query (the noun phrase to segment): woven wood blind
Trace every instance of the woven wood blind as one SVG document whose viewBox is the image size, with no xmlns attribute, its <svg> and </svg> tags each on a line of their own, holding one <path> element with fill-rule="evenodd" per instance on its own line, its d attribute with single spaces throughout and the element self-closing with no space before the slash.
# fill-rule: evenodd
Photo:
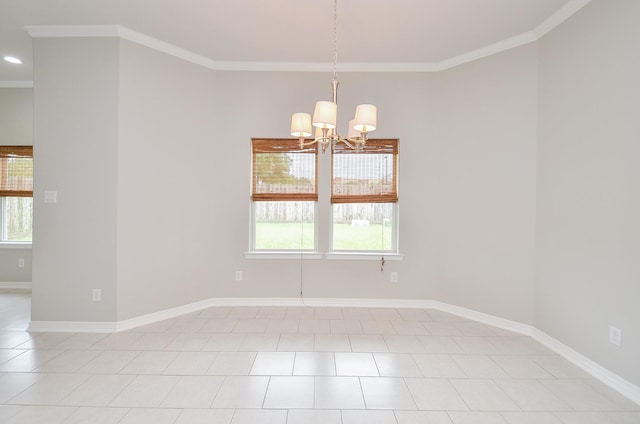
<svg viewBox="0 0 640 424">
<path fill-rule="evenodd" d="M 0 196 L 17 197 L 33 197 L 33 146 L 0 146 Z"/>
<path fill-rule="evenodd" d="M 395 139 L 374 139 L 368 140 L 363 150 L 359 151 L 352 150 L 341 144 L 336 145 L 332 153 L 331 203 L 394 203 L 398 201 L 397 178 L 398 150 L 399 141 Z"/>
<path fill-rule="evenodd" d="M 318 197 L 317 182 L 317 156 L 318 151 L 316 145 L 300 148 L 298 139 L 252 139 L 252 190 L 251 197 L 253 201 L 317 201 Z"/>
</svg>

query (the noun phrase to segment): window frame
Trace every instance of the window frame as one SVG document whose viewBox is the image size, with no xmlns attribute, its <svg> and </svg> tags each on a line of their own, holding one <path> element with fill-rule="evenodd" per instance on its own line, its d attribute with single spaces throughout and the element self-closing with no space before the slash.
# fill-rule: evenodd
<svg viewBox="0 0 640 424">
<path fill-rule="evenodd" d="M 305 256 L 318 256 L 318 238 L 319 234 L 318 227 L 318 174 L 319 163 L 318 146 L 300 146 L 299 139 L 281 138 L 251 138 L 251 174 L 250 213 L 250 251 L 244 254 L 248 257 L 276 257 L 287 258 L 292 255 L 296 257 Z M 257 224 L 256 219 L 256 206 L 257 202 L 313 202 L 313 232 L 314 236 L 313 247 L 308 249 L 299 248 L 291 249 L 256 249 Z M 261 153 L 301 153 L 314 155 L 314 183 L 312 192 L 296 193 L 264 193 L 257 191 L 256 164 L 256 154 Z"/>
<path fill-rule="evenodd" d="M 361 151 L 349 150 L 345 147 L 338 149 L 338 153 L 332 148 L 330 170 L 331 174 L 330 185 L 330 209 L 329 252 L 326 257 L 333 259 L 344 258 L 361 258 L 372 257 L 377 258 L 382 256 L 392 255 L 402 257 L 399 253 L 399 198 L 398 194 L 399 156 L 399 139 L 370 139 Z M 334 215 L 334 205 L 339 204 L 352 204 L 355 203 L 369 204 L 378 203 L 391 204 L 392 211 L 391 228 L 391 250 L 334 249 L 334 228 L 335 224 Z M 334 154 L 351 154 L 356 155 L 363 153 L 393 154 L 393 162 L 391 192 L 387 193 L 363 195 L 334 195 Z M 358 202 L 352 200 L 364 199 Z"/>
<path fill-rule="evenodd" d="M 0 175 L 0 247 L 31 247 L 33 239 L 33 221 L 31 224 L 31 240 L 23 241 L 11 240 L 7 240 L 6 226 L 7 216 L 7 198 L 18 197 L 31 198 L 33 207 L 33 146 L 27 145 L 0 145 L 0 174 L 2 173 L 6 165 L 4 161 L 13 158 L 31 158 L 31 171 L 30 180 L 14 186 L 10 180 L 4 178 Z M 26 183 L 27 187 L 22 186 Z"/>
</svg>

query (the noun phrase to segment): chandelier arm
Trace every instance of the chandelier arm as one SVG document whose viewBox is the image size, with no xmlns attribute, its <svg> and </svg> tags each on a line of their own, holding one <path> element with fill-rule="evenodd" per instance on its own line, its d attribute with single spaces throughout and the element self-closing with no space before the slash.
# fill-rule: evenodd
<svg viewBox="0 0 640 424">
<path fill-rule="evenodd" d="M 300 144 L 300 148 L 311 145 L 315 143 L 320 140 L 314 139 L 309 140 L 311 141 L 306 141 L 306 138 L 300 137 L 299 140 Z"/>
<path fill-rule="evenodd" d="M 351 144 L 351 143 L 348 139 L 344 138 L 340 138 L 335 142 L 341 142 L 348 146 L 350 149 L 354 149 L 357 147 L 353 144 Z"/>
</svg>

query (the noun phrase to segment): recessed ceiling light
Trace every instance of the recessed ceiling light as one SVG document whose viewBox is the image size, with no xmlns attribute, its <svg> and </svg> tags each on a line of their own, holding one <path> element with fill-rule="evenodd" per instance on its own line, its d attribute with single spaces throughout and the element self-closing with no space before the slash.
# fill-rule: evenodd
<svg viewBox="0 0 640 424">
<path fill-rule="evenodd" d="M 22 60 L 19 59 L 15 57 L 9 56 L 4 56 L 4 58 L 3 59 L 8 62 L 14 64 L 22 64 Z"/>
</svg>

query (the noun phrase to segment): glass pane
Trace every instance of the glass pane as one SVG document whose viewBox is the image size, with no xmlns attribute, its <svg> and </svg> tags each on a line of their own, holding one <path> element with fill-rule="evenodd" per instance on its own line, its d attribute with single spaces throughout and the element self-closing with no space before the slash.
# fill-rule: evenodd
<svg viewBox="0 0 640 424">
<path fill-rule="evenodd" d="M 274 201 L 270 202 L 254 202 L 255 233 L 255 244 L 254 249 L 259 250 L 315 250 L 315 202 L 308 201 L 300 202 Z"/>
<path fill-rule="evenodd" d="M 333 205 L 333 243 L 332 250 L 367 251 L 393 251 L 393 228 L 395 203 L 346 203 Z"/>
<path fill-rule="evenodd" d="M 3 202 L 4 208 L 2 218 L 3 231 L 4 241 L 32 241 L 32 235 L 33 197 L 5 197 Z"/>
</svg>

